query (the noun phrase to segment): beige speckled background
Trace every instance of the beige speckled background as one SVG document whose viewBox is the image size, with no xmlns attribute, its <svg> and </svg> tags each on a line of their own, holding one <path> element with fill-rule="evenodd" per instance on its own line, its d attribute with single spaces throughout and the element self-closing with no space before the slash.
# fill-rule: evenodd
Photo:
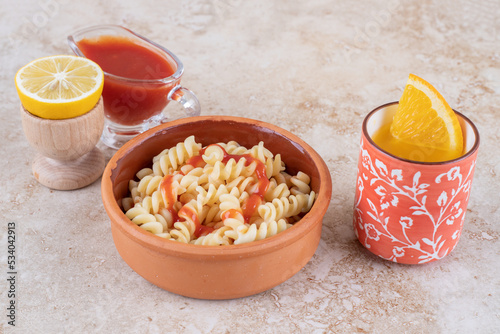
<svg viewBox="0 0 500 334">
<path fill-rule="evenodd" d="M 342 333 L 495 333 L 500 329 L 500 204 L 499 187 L 500 25 L 500 4 L 497 0 L 395 1 L 284 1 L 202 0 L 188 1 L 130 0 L 118 1 L 21 0 L 4 2 L 0 7 L 0 89 L 1 179 L 0 204 L 0 333 Z M 101 203 L 99 181 L 78 191 L 60 192 L 44 188 L 30 175 L 34 151 L 23 137 L 14 82 L 15 71 L 36 57 L 71 53 L 65 37 L 78 28 L 101 23 L 123 24 L 174 51 L 186 65 L 183 83 L 198 95 L 204 115 L 236 115 L 267 121 L 292 131 L 314 147 L 328 163 L 333 181 L 333 197 L 324 222 L 322 238 L 316 254 L 301 272 L 276 288 L 251 297 L 227 301 L 203 301 L 184 298 L 162 290 L 142 279 L 123 262 L 113 246 L 108 219 Z M 361 123 L 364 115 L 377 106 L 399 98 L 410 71 L 427 79 L 445 96 L 449 104 L 476 122 L 482 141 L 463 234 L 457 248 L 447 258 L 435 263 L 419 266 L 398 265 L 377 258 L 363 249 L 354 236 L 351 221 Z M 16 328 L 6 324 L 7 222 L 16 222 L 18 271 Z M 108 159 L 114 151 L 105 150 Z"/>
</svg>

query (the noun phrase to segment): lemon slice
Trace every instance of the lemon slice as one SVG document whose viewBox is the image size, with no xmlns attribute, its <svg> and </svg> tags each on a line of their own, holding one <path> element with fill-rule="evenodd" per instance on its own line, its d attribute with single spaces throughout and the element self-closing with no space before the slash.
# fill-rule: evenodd
<svg viewBox="0 0 500 334">
<path fill-rule="evenodd" d="M 463 151 L 463 138 L 462 131 L 457 116 L 439 92 L 434 87 L 424 80 L 415 75 L 410 74 L 402 96 L 399 102 L 397 110 L 390 128 L 392 136 L 403 142 L 418 146 L 446 151 L 451 160 L 461 156 Z"/>
<path fill-rule="evenodd" d="M 94 62 L 86 58 L 67 55 L 60 55 L 40 58 L 31 62 L 20 69 L 17 73 L 15 79 L 16 86 L 22 105 L 31 113 L 42 118 L 51 119 L 64 119 L 80 116 L 93 109 L 99 100 L 103 89 L 104 75 L 100 67 Z"/>
</svg>

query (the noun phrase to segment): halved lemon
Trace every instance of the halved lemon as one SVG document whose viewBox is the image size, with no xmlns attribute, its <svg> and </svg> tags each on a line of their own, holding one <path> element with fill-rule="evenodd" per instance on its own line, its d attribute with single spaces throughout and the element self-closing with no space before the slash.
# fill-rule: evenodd
<svg viewBox="0 0 500 334">
<path fill-rule="evenodd" d="M 449 153 L 450 159 L 456 158 L 462 155 L 463 149 L 463 137 L 461 128 L 457 116 L 439 92 L 434 87 L 424 80 L 415 75 L 410 74 L 402 96 L 399 102 L 398 108 L 392 122 L 390 129 L 392 136 L 403 142 L 423 147 L 443 150 Z"/>
<path fill-rule="evenodd" d="M 98 102 L 102 92 L 104 80 L 104 74 L 100 67 L 94 62 L 86 58 L 68 55 L 60 55 L 40 58 L 28 63 L 17 72 L 15 79 L 16 87 L 22 104 L 27 111 L 42 118 L 51 119 L 65 119 L 80 116 L 93 109 Z"/>
</svg>

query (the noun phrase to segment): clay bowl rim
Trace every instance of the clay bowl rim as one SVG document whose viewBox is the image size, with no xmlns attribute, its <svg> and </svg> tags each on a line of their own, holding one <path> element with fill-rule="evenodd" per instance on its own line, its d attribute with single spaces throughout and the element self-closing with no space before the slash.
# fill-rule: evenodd
<svg viewBox="0 0 500 334">
<path fill-rule="evenodd" d="M 107 164 L 102 177 L 101 191 L 103 204 L 111 221 L 117 227 L 127 234 L 129 238 L 145 247 L 155 250 L 163 254 L 179 256 L 185 258 L 207 259 L 227 260 L 234 258 L 251 257 L 270 252 L 274 249 L 283 247 L 294 242 L 310 232 L 315 224 L 321 224 L 330 202 L 332 194 L 332 184 L 330 172 L 321 156 L 310 146 L 301 139 L 290 132 L 272 124 L 247 118 L 230 116 L 198 116 L 179 119 L 163 124 L 148 130 L 132 139 L 116 152 Z M 314 162 L 315 167 L 318 171 L 319 181 L 319 188 L 316 199 L 310 211 L 298 222 L 292 227 L 274 236 L 261 240 L 239 245 L 213 246 L 205 246 L 181 243 L 166 240 L 140 228 L 129 220 L 119 206 L 114 196 L 111 178 L 113 170 L 117 167 L 119 161 L 151 137 L 161 135 L 164 130 L 171 130 L 188 123 L 207 122 L 234 122 L 261 128 L 265 128 L 287 139 L 294 146 L 300 148 L 303 153 L 309 155 Z M 282 159 L 286 162 L 286 157 Z"/>
</svg>

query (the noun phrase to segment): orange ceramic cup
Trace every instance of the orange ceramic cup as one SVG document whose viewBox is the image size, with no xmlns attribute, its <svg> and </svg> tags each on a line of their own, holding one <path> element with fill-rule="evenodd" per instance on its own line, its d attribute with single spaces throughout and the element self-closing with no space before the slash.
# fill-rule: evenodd
<svg viewBox="0 0 500 334">
<path fill-rule="evenodd" d="M 450 161 L 429 163 L 417 162 L 399 158 L 380 149 L 371 138 L 378 128 L 391 121 L 397 107 L 397 101 L 379 107 L 368 114 L 363 123 L 353 221 L 355 234 L 364 247 L 376 255 L 394 262 L 409 264 L 417 264 L 430 262 L 441 259 L 450 253 L 457 245 L 462 229 L 469 197 L 479 143 L 479 134 L 476 127 L 469 119 L 457 112 L 464 136 L 465 154 L 459 158 Z"/>
</svg>

